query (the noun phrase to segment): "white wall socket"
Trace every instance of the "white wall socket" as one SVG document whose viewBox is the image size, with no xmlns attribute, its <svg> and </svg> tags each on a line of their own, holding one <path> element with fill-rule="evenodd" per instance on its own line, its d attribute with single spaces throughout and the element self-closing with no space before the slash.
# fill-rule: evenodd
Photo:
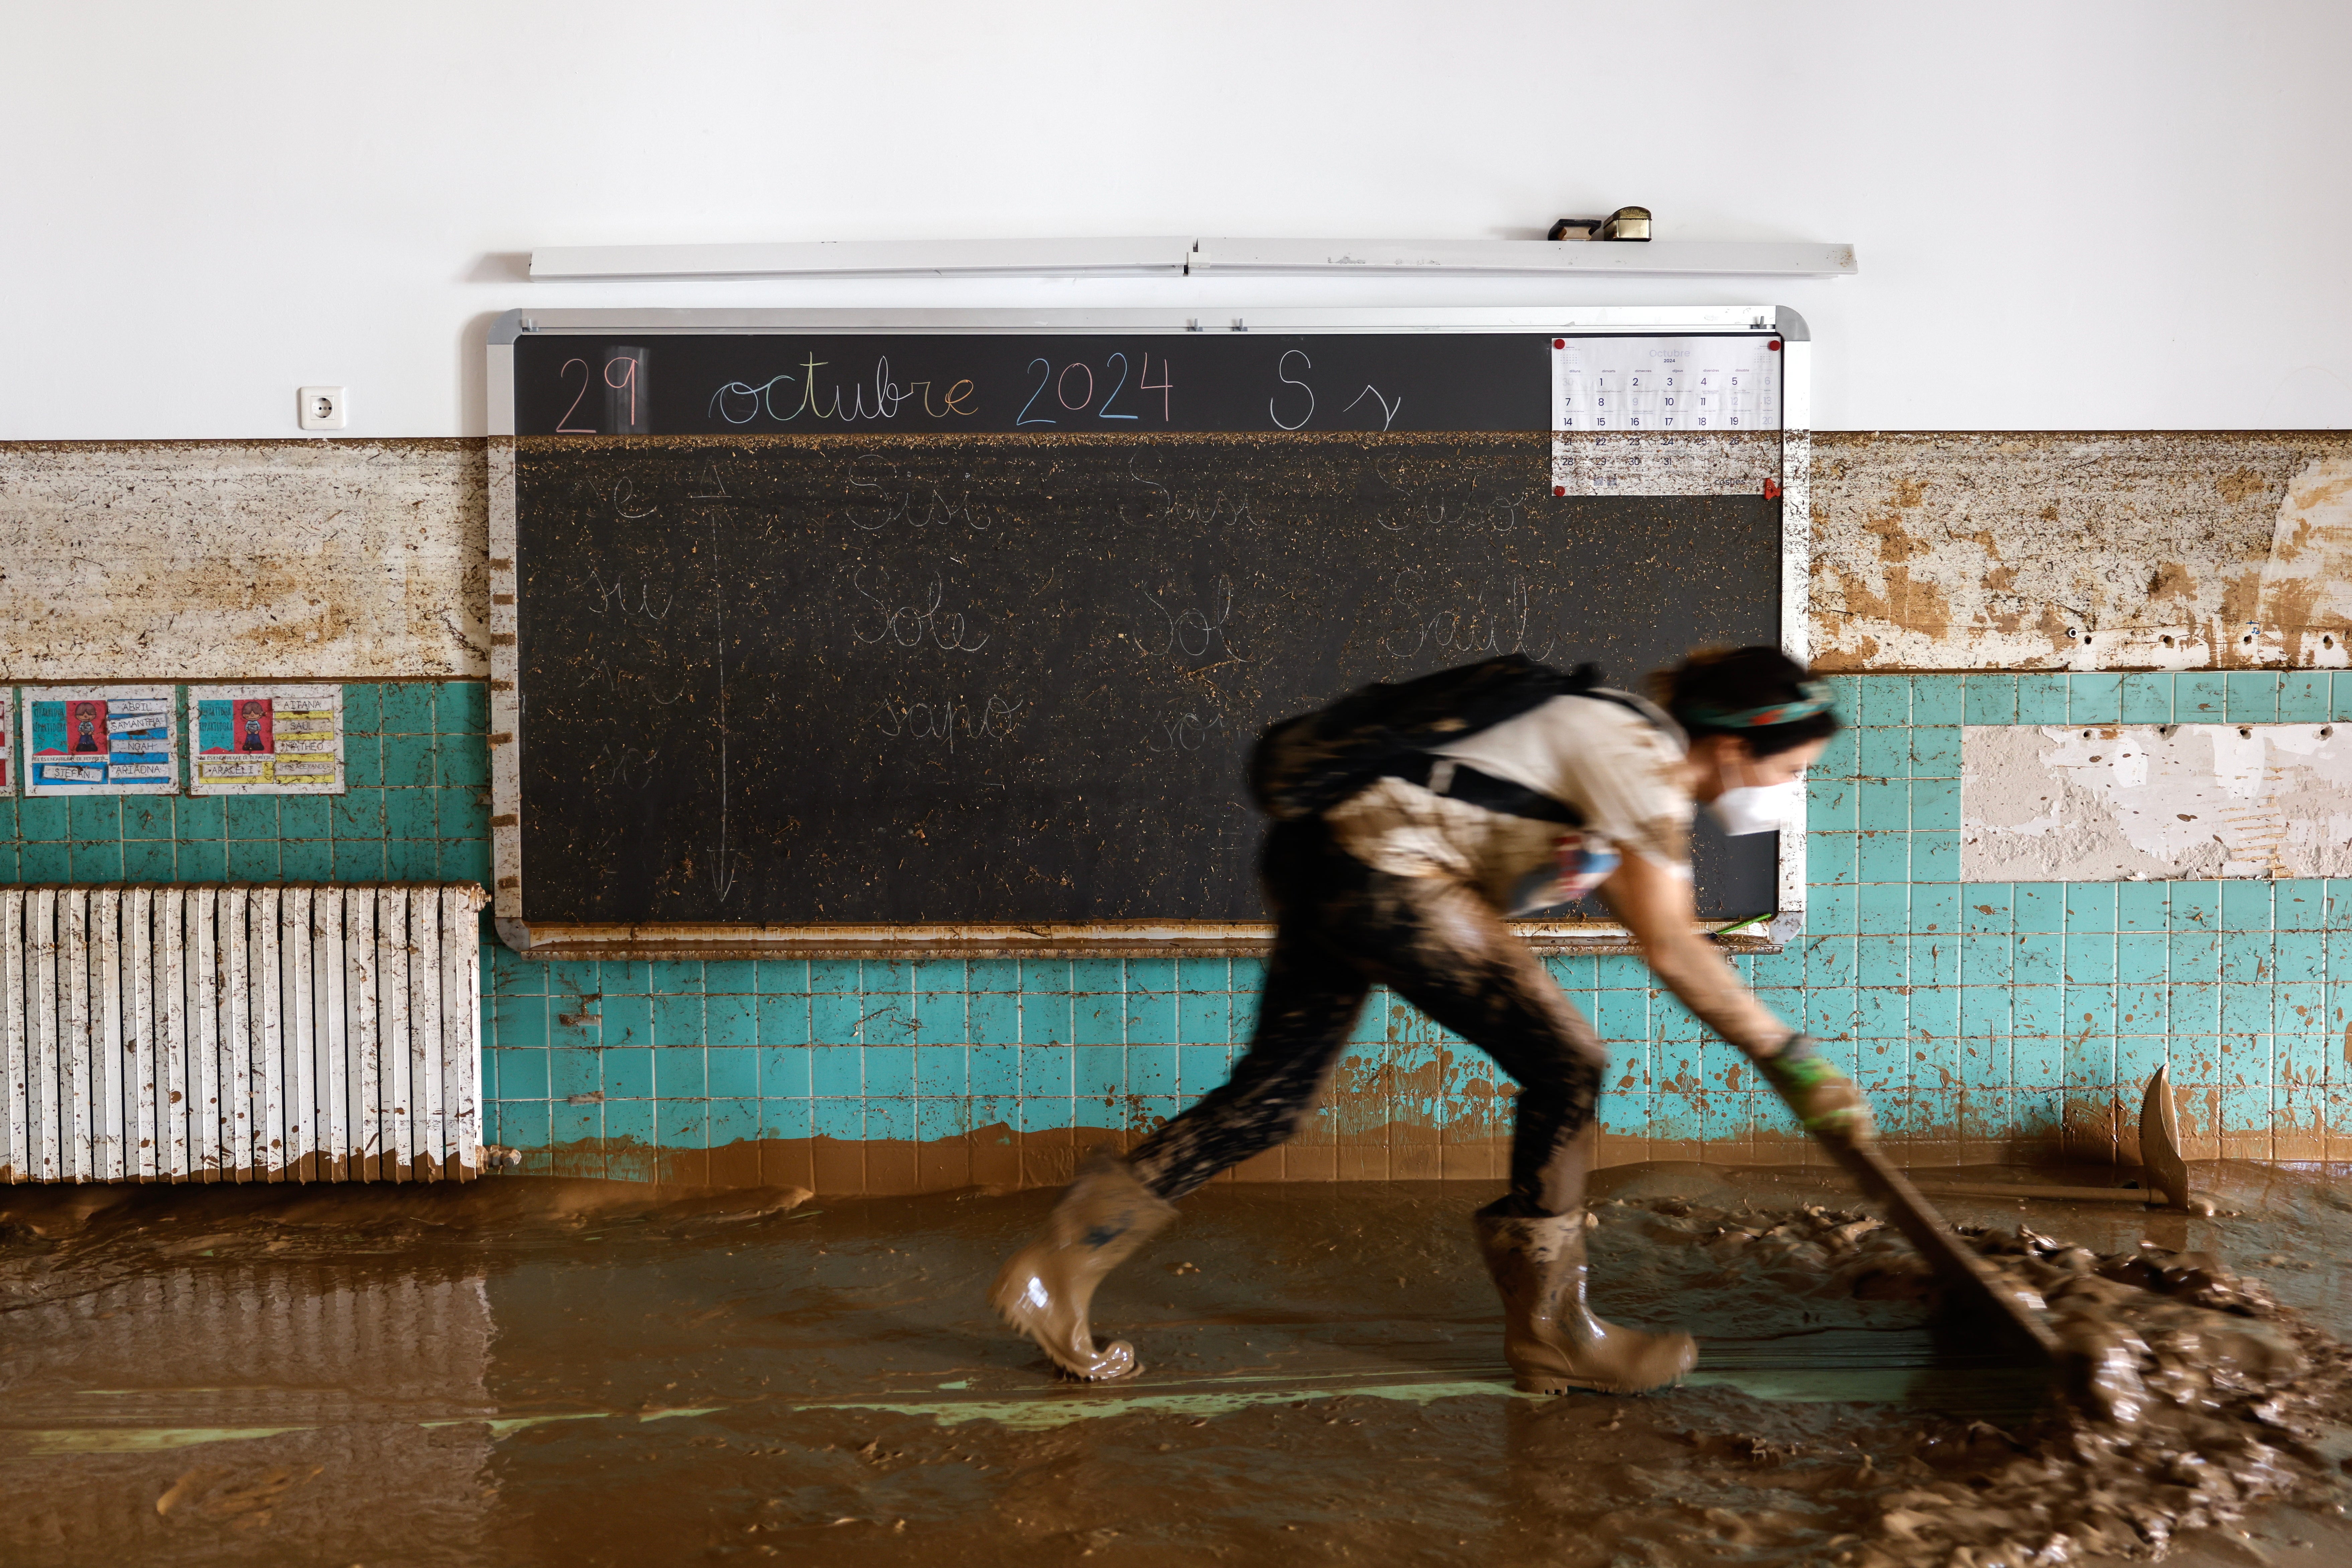
<svg viewBox="0 0 2352 1568">
<path fill-rule="evenodd" d="M 299 427 L 307 430 L 329 430 L 344 428 L 347 422 L 347 395 L 344 386 L 313 386 L 299 388 Z"/>
</svg>

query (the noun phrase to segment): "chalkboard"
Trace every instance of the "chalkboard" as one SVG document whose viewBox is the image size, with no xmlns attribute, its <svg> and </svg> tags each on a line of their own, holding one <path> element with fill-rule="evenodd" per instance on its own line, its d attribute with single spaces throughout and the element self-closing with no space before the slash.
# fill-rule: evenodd
<svg viewBox="0 0 2352 1568">
<path fill-rule="evenodd" d="M 513 697 L 502 888 L 528 926 L 1004 929 L 1262 921 L 1254 863 L 1263 827 L 1241 781 L 1247 747 L 1263 725 L 1359 687 L 1515 650 L 1557 665 L 1592 658 L 1625 685 L 1696 645 L 1781 639 L 1781 500 L 1774 494 L 1555 495 L 1547 333 L 1336 335 L 525 336 L 514 346 L 511 545 Z M 1703 829 L 1697 851 L 1703 914 L 1730 920 L 1774 911 L 1777 847 L 1769 836 L 1727 842 Z"/>
</svg>

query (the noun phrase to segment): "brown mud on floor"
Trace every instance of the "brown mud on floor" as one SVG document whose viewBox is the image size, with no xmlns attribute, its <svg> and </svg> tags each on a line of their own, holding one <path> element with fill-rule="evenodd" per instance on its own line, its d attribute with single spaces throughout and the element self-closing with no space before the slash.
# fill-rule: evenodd
<svg viewBox="0 0 2352 1568">
<path fill-rule="evenodd" d="M 0 1200 L 0 1563 L 625 1564 L 777 1560 L 834 1564 L 1283 1562 L 1545 1564 L 2085 1563 L 2105 1549 L 2197 1564 L 2352 1562 L 2352 1527 L 2338 1516 L 2342 1334 L 2352 1330 L 2352 1206 L 2325 1176 L 2222 1164 L 2198 1173 L 2227 1214 L 2210 1219 L 2107 1205 L 1954 1198 L 1948 1207 L 2107 1358 L 2106 1398 L 2138 1403 L 2131 1423 L 2050 1404 L 2042 1379 L 1937 1329 L 1910 1257 L 1824 1173 L 1633 1165 L 1596 1177 L 1595 1305 L 1626 1322 L 1687 1325 L 1704 1340 L 1699 1373 L 1682 1389 L 1646 1398 L 1517 1396 L 1500 1367 L 1496 1307 L 1471 1247 L 1465 1216 L 1493 1192 L 1478 1183 L 1211 1187 L 1104 1289 L 1098 1321 L 1139 1345 L 1141 1376 L 1099 1389 L 1060 1384 L 981 1310 L 986 1279 L 1051 1201 L 1045 1192 L 814 1201 L 798 1190 L 661 1195 L 615 1184 L 495 1180 L 462 1189 L 9 1189 Z"/>
</svg>

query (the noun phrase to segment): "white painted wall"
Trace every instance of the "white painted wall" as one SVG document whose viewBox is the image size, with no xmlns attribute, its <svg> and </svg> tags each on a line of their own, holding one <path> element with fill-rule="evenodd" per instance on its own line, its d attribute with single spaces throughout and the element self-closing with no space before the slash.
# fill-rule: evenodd
<svg viewBox="0 0 2352 1568">
<path fill-rule="evenodd" d="M 1773 299 L 1805 311 L 1823 345 L 1819 422 L 1826 428 L 2241 428 L 2352 426 L 2352 321 L 2340 258 L 2352 251 L 2352 95 L 2342 89 L 2352 9 L 2326 1 L 2221 6 L 2205 0 L 1902 5 L 1428 0 L 787 4 L 771 0 L 405 0 L 394 5 L 0 0 L 0 438 L 290 437 L 299 383 L 348 384 L 354 436 L 467 435 L 483 430 L 478 345 L 486 318 L 514 304 L 1453 303 Z M 735 239 L 1133 234 L 1529 236 L 1559 212 L 1595 213 L 1632 201 L 1655 208 L 1662 237 L 1848 239 L 1860 247 L 1860 279 L 1820 283 L 1420 281 L 533 286 L 520 268 L 533 245 Z"/>
</svg>

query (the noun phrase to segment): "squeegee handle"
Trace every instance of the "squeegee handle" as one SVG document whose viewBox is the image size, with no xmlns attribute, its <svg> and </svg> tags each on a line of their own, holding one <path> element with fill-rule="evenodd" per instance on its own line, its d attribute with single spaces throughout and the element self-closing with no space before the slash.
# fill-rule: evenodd
<svg viewBox="0 0 2352 1568">
<path fill-rule="evenodd" d="M 1967 1246 L 1905 1176 L 1874 1146 L 1822 1138 L 1822 1142 L 1869 1196 L 1885 1208 L 1889 1218 L 1947 1283 L 1957 1301 L 2004 1326 L 2053 1366 L 2065 1356 L 2061 1342 L 2043 1319 L 2013 1295 L 1979 1255 Z"/>
</svg>

